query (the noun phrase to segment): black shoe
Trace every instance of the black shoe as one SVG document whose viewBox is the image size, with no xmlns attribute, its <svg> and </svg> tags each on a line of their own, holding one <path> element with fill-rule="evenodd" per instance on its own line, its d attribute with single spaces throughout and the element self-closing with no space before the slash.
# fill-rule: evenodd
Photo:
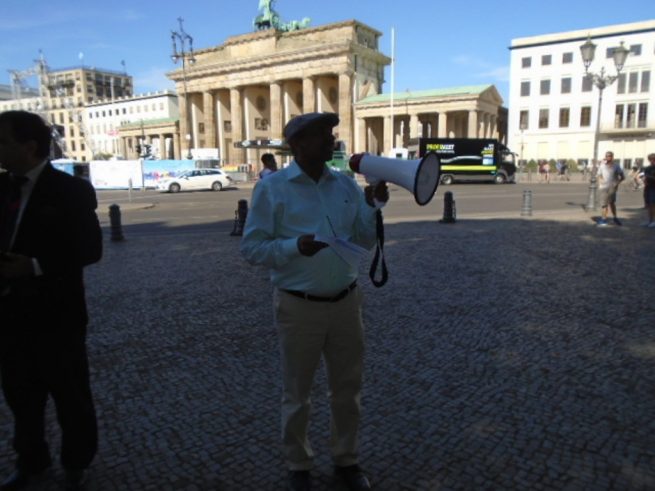
<svg viewBox="0 0 655 491">
<path fill-rule="evenodd" d="M 86 475 L 85 470 L 65 470 L 65 483 L 64 487 L 65 491 L 80 491 L 85 489 Z"/>
<path fill-rule="evenodd" d="M 349 466 L 335 466 L 335 474 L 346 486 L 349 491 L 362 491 L 371 490 L 371 486 L 366 476 L 358 465 L 356 464 Z"/>
<path fill-rule="evenodd" d="M 29 486 L 39 479 L 43 471 L 36 473 L 30 473 L 17 469 L 0 485 L 0 491 L 15 491 L 27 488 Z"/>
<path fill-rule="evenodd" d="M 290 470 L 288 474 L 288 484 L 287 489 L 290 491 L 311 491 L 311 481 L 310 472 L 307 470 L 298 470 L 296 471 Z"/>
<path fill-rule="evenodd" d="M 620 226 L 622 225 L 622 222 L 616 217 L 614 217 L 613 220 L 614 224 Z"/>
</svg>

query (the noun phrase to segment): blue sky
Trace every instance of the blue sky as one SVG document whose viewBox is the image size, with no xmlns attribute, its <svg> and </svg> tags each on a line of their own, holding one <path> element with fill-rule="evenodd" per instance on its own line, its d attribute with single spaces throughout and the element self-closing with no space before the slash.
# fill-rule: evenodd
<svg viewBox="0 0 655 491">
<path fill-rule="evenodd" d="M 513 38 L 652 19 L 655 15 L 653 0 L 547 0 L 465 0 L 446 2 L 435 0 L 277 0 L 273 5 L 285 22 L 310 17 L 312 26 L 352 19 L 356 19 L 382 32 L 381 49 L 387 55 L 391 54 L 391 27 L 396 29 L 396 91 L 417 90 L 463 85 L 496 84 L 507 105 L 508 101 L 509 44 Z M 86 1 L 2 0 L 2 15 L 0 19 L 0 84 L 10 84 L 8 69 L 24 70 L 33 66 L 41 48 L 52 70 L 80 65 L 80 52 L 85 66 L 121 70 L 121 60 L 125 60 L 127 72 L 134 77 L 137 93 L 174 87 L 164 74 L 172 69 L 170 31 L 178 28 L 177 17 L 183 17 L 185 30 L 194 37 L 194 47 L 198 49 L 222 44 L 227 37 L 252 31 L 252 20 L 258 13 L 258 0 L 158 0 L 114 0 L 107 2 Z M 390 75 L 387 71 L 384 93 L 390 91 Z"/>
</svg>

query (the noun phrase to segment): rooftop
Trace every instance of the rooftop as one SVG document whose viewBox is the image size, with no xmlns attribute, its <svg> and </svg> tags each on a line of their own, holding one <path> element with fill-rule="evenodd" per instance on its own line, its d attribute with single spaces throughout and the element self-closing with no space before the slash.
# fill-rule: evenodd
<svg viewBox="0 0 655 491">
<path fill-rule="evenodd" d="M 395 101 L 404 101 L 424 99 L 439 97 L 457 96 L 466 95 L 478 95 L 494 86 L 486 83 L 486 85 L 463 86 L 415 91 L 406 91 L 393 94 Z M 361 99 L 358 103 L 377 103 L 390 101 L 391 94 L 378 94 Z"/>
</svg>

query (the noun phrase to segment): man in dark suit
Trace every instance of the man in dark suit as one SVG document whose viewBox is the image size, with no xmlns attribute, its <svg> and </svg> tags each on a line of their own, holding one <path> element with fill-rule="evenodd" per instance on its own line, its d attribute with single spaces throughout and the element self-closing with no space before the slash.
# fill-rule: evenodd
<svg viewBox="0 0 655 491">
<path fill-rule="evenodd" d="M 22 111 L 0 112 L 0 166 L 8 172 L 0 173 L 0 371 L 4 396 L 14 416 L 14 448 L 17 454 L 16 470 L 0 487 L 2 491 L 21 489 L 31 484 L 52 462 L 44 435 L 44 413 L 48 396 L 53 398 L 62 432 L 61 462 L 66 474 L 66 489 L 82 489 L 85 470 L 94 458 L 97 448 L 97 423 L 90 387 L 86 343 L 87 314 L 83 281 L 83 267 L 98 261 L 102 255 L 102 234 L 95 211 L 97 204 L 94 190 L 88 182 L 54 169 L 48 160 L 51 138 L 50 129 L 38 115 Z"/>
</svg>

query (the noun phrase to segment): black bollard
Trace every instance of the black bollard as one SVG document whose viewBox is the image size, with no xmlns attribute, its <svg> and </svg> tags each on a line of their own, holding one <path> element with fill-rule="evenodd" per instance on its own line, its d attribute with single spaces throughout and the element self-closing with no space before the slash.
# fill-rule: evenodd
<svg viewBox="0 0 655 491">
<path fill-rule="evenodd" d="M 111 230 L 111 235 L 110 237 L 111 241 L 121 241 L 125 239 L 122 232 L 121 217 L 120 207 L 116 204 L 109 205 L 109 214 Z"/>
<path fill-rule="evenodd" d="M 235 213 L 235 220 L 234 227 L 230 235 L 233 236 L 242 236 L 244 227 L 248 212 L 248 203 L 246 199 L 242 199 L 238 201 L 238 207 Z"/>
<path fill-rule="evenodd" d="M 523 190 L 523 202 L 521 210 L 521 216 L 532 216 L 532 190 Z"/>
<path fill-rule="evenodd" d="M 439 221 L 442 223 L 456 223 L 456 212 L 455 203 L 452 192 L 448 191 L 444 195 L 444 199 L 443 218 Z"/>
<path fill-rule="evenodd" d="M 588 199 L 586 209 L 588 211 L 597 211 L 597 182 L 596 178 L 593 174 L 590 180 Z"/>
</svg>

